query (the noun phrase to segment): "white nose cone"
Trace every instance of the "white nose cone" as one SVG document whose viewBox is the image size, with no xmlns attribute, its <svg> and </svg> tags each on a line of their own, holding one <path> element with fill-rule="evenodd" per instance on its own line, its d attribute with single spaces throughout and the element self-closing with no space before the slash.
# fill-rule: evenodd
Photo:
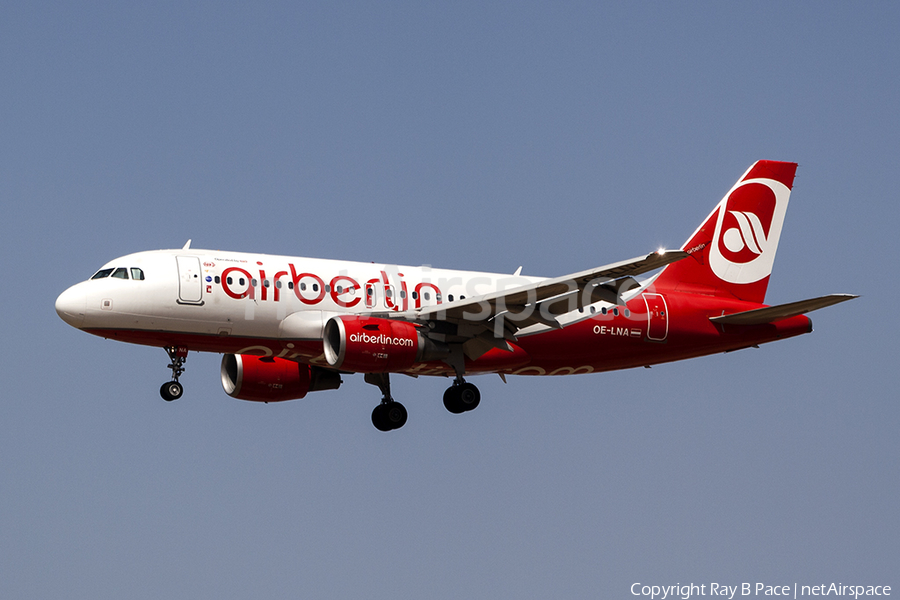
<svg viewBox="0 0 900 600">
<path fill-rule="evenodd" d="M 60 318 L 73 327 L 80 328 L 84 320 L 86 300 L 84 294 L 79 285 L 76 285 L 63 292 L 57 299 L 55 304 L 55 308 Z"/>
</svg>

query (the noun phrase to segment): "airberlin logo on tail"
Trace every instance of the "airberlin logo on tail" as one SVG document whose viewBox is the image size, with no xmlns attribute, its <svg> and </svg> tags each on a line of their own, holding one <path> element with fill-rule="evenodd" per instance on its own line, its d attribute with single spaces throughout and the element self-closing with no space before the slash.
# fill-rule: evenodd
<svg viewBox="0 0 900 600">
<path fill-rule="evenodd" d="M 766 232 L 758 216 L 751 212 L 729 211 L 736 221 L 738 226 L 726 230 L 722 237 L 722 241 L 726 249 L 733 254 L 740 254 L 745 248 L 754 255 L 761 255 L 766 242 Z"/>
<path fill-rule="evenodd" d="M 744 284 L 753 283 L 770 275 L 791 190 L 779 181 L 761 178 L 742 181 L 734 187 L 719 205 L 716 226 L 710 254 L 710 267 L 719 278 L 732 284 Z"/>
</svg>

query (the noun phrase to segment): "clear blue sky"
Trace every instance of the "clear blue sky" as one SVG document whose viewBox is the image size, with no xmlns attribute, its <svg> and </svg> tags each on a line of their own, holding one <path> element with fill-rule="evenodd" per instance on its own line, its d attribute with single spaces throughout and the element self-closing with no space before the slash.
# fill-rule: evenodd
<svg viewBox="0 0 900 600">
<path fill-rule="evenodd" d="M 895 3 L 434 3 L 7 2 L 0 6 L 0 239 L 4 314 L 0 422 L 0 598 L 628 598 L 631 583 L 845 583 L 900 586 L 900 474 L 897 340 L 897 167 L 900 157 L 900 9 Z M 455 417 L 440 404 L 446 380 L 395 378 L 394 392 L 411 413 L 405 429 L 382 435 L 368 421 L 379 392 L 355 375 L 339 390 L 276 406 L 229 399 L 220 388 L 217 355 L 190 356 L 183 399 L 169 405 L 157 395 L 168 374 L 164 351 L 97 339 L 66 326 L 52 310 L 56 295 L 114 257 L 141 250 L 180 247 L 191 237 L 195 247 L 413 264 L 555 276 L 681 244 L 751 162 L 762 158 L 800 162 L 767 300 L 775 304 L 840 291 L 863 298 L 813 314 L 814 334 L 747 351 L 634 371 L 550 379 L 481 377 L 482 406 Z"/>
</svg>

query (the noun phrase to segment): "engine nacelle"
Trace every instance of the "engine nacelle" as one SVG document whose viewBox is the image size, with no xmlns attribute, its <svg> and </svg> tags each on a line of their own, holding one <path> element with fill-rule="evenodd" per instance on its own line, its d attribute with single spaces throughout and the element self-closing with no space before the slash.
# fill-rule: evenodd
<svg viewBox="0 0 900 600">
<path fill-rule="evenodd" d="M 263 402 L 276 402 L 303 398 L 308 392 L 329 389 L 337 389 L 342 382 L 338 373 L 278 358 L 227 354 L 222 357 L 221 376 L 223 388 L 228 395 L 238 399 Z"/>
<path fill-rule="evenodd" d="M 324 334 L 324 354 L 329 366 L 338 369 L 364 373 L 375 372 L 388 372 L 406 369 L 417 363 L 440 359 L 449 355 L 449 350 L 445 344 L 426 338 L 416 326 L 408 322 L 372 317 L 346 315 L 331 318 L 326 322 Z"/>
</svg>

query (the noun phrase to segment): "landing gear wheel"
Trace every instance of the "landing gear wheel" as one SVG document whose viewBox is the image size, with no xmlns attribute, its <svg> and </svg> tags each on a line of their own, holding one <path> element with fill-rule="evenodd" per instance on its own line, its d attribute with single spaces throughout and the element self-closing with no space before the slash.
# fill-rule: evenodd
<svg viewBox="0 0 900 600">
<path fill-rule="evenodd" d="M 450 412 L 454 414 L 460 414 L 465 412 L 465 408 L 462 404 L 459 393 L 459 386 L 453 385 L 444 392 L 443 401 L 445 408 Z"/>
<path fill-rule="evenodd" d="M 380 431 L 386 432 L 391 430 L 390 424 L 388 422 L 386 414 L 386 405 L 380 404 L 374 408 L 372 412 L 372 424 Z"/>
<path fill-rule="evenodd" d="M 385 432 L 400 428 L 406 423 L 408 415 L 407 411 L 403 405 L 397 402 L 392 401 L 380 404 L 373 409 L 372 416 L 372 424 L 380 431 Z"/>
<path fill-rule="evenodd" d="M 183 387 L 178 381 L 170 381 L 162 385 L 160 389 L 160 394 L 163 399 L 167 401 L 172 401 L 180 398 L 183 394 Z"/>
<path fill-rule="evenodd" d="M 464 382 L 458 386 L 459 390 L 457 393 L 461 404 L 464 408 L 464 411 L 469 411 L 474 409 L 480 404 L 480 392 L 476 386 L 472 383 Z"/>
<path fill-rule="evenodd" d="M 391 425 L 391 429 L 398 429 L 406 423 L 408 416 L 406 408 L 398 402 L 391 402 L 386 405 L 387 407 L 386 414 L 387 420 Z"/>
<path fill-rule="evenodd" d="M 478 406 L 480 402 L 480 392 L 477 387 L 473 384 L 464 381 L 455 383 L 445 391 L 443 398 L 444 404 L 448 411 L 454 414 L 460 414 L 472 410 Z"/>
</svg>

